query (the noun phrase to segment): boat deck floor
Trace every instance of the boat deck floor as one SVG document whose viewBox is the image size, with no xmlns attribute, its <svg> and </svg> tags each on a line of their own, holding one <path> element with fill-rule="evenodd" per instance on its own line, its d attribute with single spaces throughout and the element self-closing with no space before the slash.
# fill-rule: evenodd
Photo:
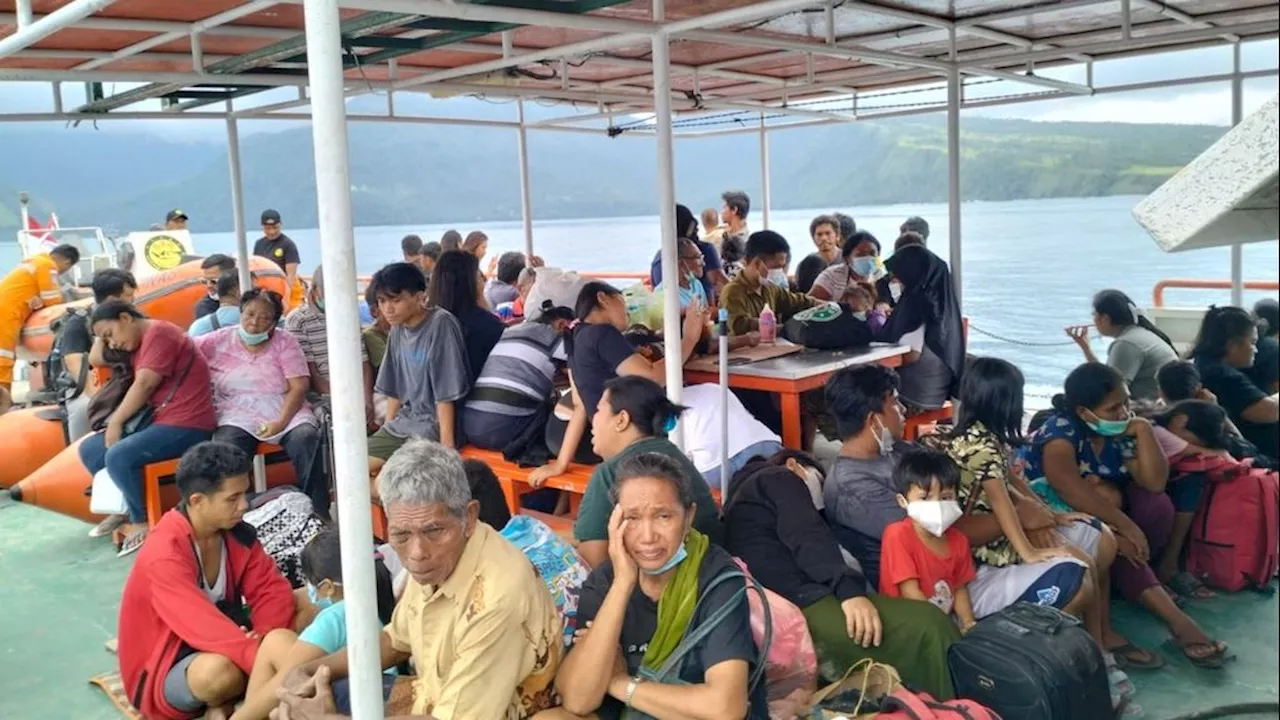
<svg viewBox="0 0 1280 720">
<path fill-rule="evenodd" d="M 87 524 L 14 502 L 0 492 L 0 648 L 0 719 L 74 718 L 78 720 L 117 720 L 121 718 L 102 692 L 88 684 L 89 677 L 114 669 L 115 659 L 102 648 L 105 641 L 114 635 L 121 591 L 132 560 L 116 558 L 108 542 L 87 538 Z M 1138 692 L 1135 701 L 1149 720 L 1166 720 L 1188 712 L 1226 704 L 1280 699 L 1280 606 L 1276 597 L 1246 592 L 1191 606 L 1192 615 L 1212 634 L 1228 642 L 1239 659 L 1222 671 L 1200 671 L 1161 646 L 1167 634 L 1147 615 L 1122 602 L 1115 603 L 1115 625 L 1135 643 L 1160 650 L 1170 660 L 1163 670 L 1132 674 Z"/>
</svg>

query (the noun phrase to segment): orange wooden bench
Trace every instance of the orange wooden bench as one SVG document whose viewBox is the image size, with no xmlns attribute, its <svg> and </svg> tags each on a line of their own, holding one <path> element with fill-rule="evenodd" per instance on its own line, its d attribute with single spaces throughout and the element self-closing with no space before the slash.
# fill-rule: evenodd
<svg viewBox="0 0 1280 720">
<path fill-rule="evenodd" d="M 513 516 L 522 512 L 520 498 L 536 489 L 528 484 L 528 476 L 537 468 L 527 468 L 506 460 L 500 451 L 490 451 L 468 446 L 459 452 L 464 459 L 478 460 L 489 466 L 497 476 L 510 512 Z M 542 486 L 566 491 L 571 494 L 571 516 L 575 516 L 582 497 L 585 493 L 595 466 L 574 463 L 564 474 L 550 479 Z"/>
<path fill-rule="evenodd" d="M 176 497 L 176 472 L 179 460 L 173 459 L 149 464 L 144 467 L 144 495 L 148 526 L 153 527 L 158 523 L 165 510 L 178 504 L 171 498 Z M 260 480 L 255 477 L 255 490 L 260 492 L 270 486 L 293 482 L 292 465 L 281 446 L 261 442 L 256 449 L 255 462 L 255 475 L 257 474 L 259 458 L 263 463 L 264 477 Z M 266 469 L 284 463 L 280 472 L 265 473 Z M 172 489 L 172 492 L 165 492 L 165 488 Z"/>
</svg>

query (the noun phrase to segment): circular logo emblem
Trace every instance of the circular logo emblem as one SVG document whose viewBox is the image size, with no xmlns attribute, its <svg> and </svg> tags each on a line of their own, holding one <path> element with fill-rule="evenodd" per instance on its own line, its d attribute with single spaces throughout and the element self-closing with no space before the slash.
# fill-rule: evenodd
<svg viewBox="0 0 1280 720">
<path fill-rule="evenodd" d="M 278 258 L 284 257 L 285 253 L 282 248 L 276 248 L 273 252 L 274 256 Z"/>
<path fill-rule="evenodd" d="M 156 235 L 149 239 L 144 248 L 144 256 L 149 264 L 153 269 L 163 271 L 172 269 L 180 265 L 185 251 L 181 242 L 169 235 Z"/>
</svg>

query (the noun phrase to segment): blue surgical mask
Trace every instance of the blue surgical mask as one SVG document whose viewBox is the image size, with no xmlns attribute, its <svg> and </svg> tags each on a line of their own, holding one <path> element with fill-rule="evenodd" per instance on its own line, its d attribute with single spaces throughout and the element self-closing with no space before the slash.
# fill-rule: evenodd
<svg viewBox="0 0 1280 720">
<path fill-rule="evenodd" d="M 870 277 L 877 271 L 877 264 L 875 256 L 862 256 L 853 258 L 850 267 L 855 274 L 861 277 Z"/>
<path fill-rule="evenodd" d="M 687 558 L 687 551 L 683 541 L 677 552 L 665 563 L 661 567 L 654 570 L 642 569 L 645 574 L 652 576 L 659 576 L 673 569 Z"/>
<path fill-rule="evenodd" d="M 308 598 L 312 605 L 321 610 L 328 608 L 334 604 L 334 600 L 330 597 L 320 597 L 317 588 L 310 583 L 306 583 L 306 587 Z"/>
<path fill-rule="evenodd" d="M 323 312 L 325 309 L 325 302 L 323 298 L 318 298 L 316 301 L 316 307 Z"/>
<path fill-rule="evenodd" d="M 1113 437 L 1123 435 L 1127 430 L 1130 420 L 1127 416 L 1124 420 L 1107 420 L 1099 418 L 1091 412 L 1090 413 L 1094 419 L 1093 421 L 1086 420 L 1087 426 L 1093 431 L 1099 435 L 1107 437 Z"/>
<path fill-rule="evenodd" d="M 245 344 L 252 346 L 257 346 L 269 340 L 270 336 L 270 331 L 259 333 L 250 333 L 241 326 L 239 332 L 240 337 Z"/>
<path fill-rule="evenodd" d="M 790 286 L 786 271 L 780 268 L 769 269 L 767 278 L 767 282 L 785 290 L 789 290 Z"/>
</svg>

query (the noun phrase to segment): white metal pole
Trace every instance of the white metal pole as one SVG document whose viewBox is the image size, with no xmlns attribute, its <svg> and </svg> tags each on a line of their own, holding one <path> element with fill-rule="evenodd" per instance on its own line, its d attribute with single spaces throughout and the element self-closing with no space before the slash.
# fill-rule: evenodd
<svg viewBox="0 0 1280 720">
<path fill-rule="evenodd" d="M 674 148 L 670 84 L 669 38 L 664 32 L 654 33 L 651 40 L 654 81 L 654 105 L 657 134 L 657 154 L 660 213 L 661 263 L 663 282 L 666 289 L 664 295 L 664 315 L 665 367 L 667 394 L 673 402 L 679 402 L 683 384 L 682 349 L 677 238 L 675 225 Z M 653 0 L 653 20 L 660 25 L 665 21 L 664 0 Z M 680 424 L 670 439 L 683 449 L 683 428 Z"/>
<path fill-rule="evenodd" d="M 16 0 L 16 14 L 17 28 L 20 30 L 33 23 L 33 13 L 31 0 Z"/>
<path fill-rule="evenodd" d="M 722 307 L 718 312 L 718 321 L 717 325 L 719 350 L 720 417 L 719 428 L 721 438 L 720 451 L 720 486 L 722 506 L 728 500 L 727 493 L 729 486 L 729 435 L 728 412 L 729 398 L 728 357 L 729 352 L 728 333 L 728 310 Z"/>
<path fill-rule="evenodd" d="M 517 99 L 517 110 L 519 126 L 517 131 L 520 175 L 520 191 L 525 254 L 530 258 L 534 253 L 532 211 L 531 208 L 531 192 L 528 151 L 527 128 L 525 122 L 525 116 L 523 99 Z"/>
<path fill-rule="evenodd" d="M 955 28 L 950 31 L 950 40 L 952 65 L 947 74 L 948 80 L 947 107 L 947 126 L 949 206 L 949 264 L 957 301 L 963 308 L 962 283 L 961 230 L 960 147 L 960 128 L 961 86 L 959 69 L 955 62 Z"/>
<path fill-rule="evenodd" d="M 0 59 L 37 43 L 62 29 L 70 27 L 112 4 L 117 0 L 73 0 L 38 20 L 19 27 L 16 32 L 0 39 Z M 22 14 L 21 2 L 17 13 Z"/>
<path fill-rule="evenodd" d="M 1240 43 L 1236 42 L 1233 47 L 1233 76 L 1231 82 L 1231 97 L 1232 127 L 1236 126 L 1242 121 L 1243 111 L 1243 80 L 1241 76 L 1241 50 Z M 1244 302 L 1243 295 L 1244 290 L 1242 244 L 1237 243 L 1230 245 L 1231 304 L 1238 307 L 1243 307 Z"/>
<path fill-rule="evenodd" d="M 230 177 L 230 192 L 233 214 L 233 223 L 236 242 L 236 254 L 241 289 L 244 293 L 252 288 L 251 266 L 244 212 L 242 179 L 237 120 L 229 115 L 226 120 L 228 156 Z"/>
<path fill-rule="evenodd" d="M 338 0 L 305 0 L 304 7 L 309 84 L 312 92 L 314 154 L 322 261 L 325 271 L 327 334 L 331 372 L 335 474 L 342 541 L 341 555 L 347 611 L 348 650 L 352 717 L 360 719 L 384 717 L 380 678 L 379 633 L 374 567 L 367 539 L 372 536 L 362 372 L 359 350 L 361 346 L 349 177 L 343 58 Z"/>
<path fill-rule="evenodd" d="M 761 194 L 762 222 L 764 229 L 769 229 L 770 225 L 771 188 L 770 181 L 770 162 L 769 145 L 764 114 L 761 112 L 759 130 L 760 156 L 762 192 Z"/>
<path fill-rule="evenodd" d="M 20 226 L 18 230 L 17 236 L 20 242 L 19 253 L 21 258 L 26 258 L 30 251 L 28 247 L 30 239 L 29 230 L 29 196 L 27 192 L 23 191 L 19 193 L 20 211 Z"/>
</svg>

